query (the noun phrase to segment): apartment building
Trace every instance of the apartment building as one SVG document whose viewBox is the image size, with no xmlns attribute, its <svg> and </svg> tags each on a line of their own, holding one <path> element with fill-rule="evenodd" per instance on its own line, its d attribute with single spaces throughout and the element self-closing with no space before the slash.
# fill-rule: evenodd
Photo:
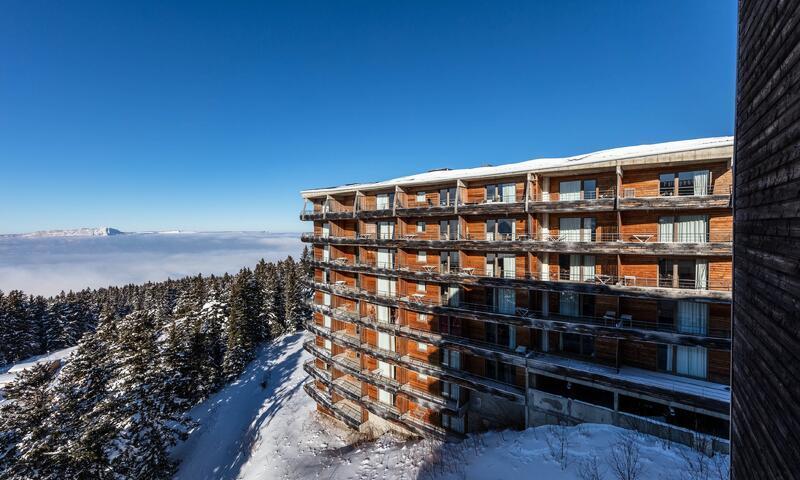
<svg viewBox="0 0 800 480">
<path fill-rule="evenodd" d="M 457 170 L 437 170 L 392 180 L 302 191 L 306 204 L 300 218 L 313 223 L 313 231 L 302 236 L 314 251 L 313 318 L 307 328 L 314 337 L 304 346 L 315 358 L 304 366 L 311 377 L 305 388 L 321 410 L 355 428 L 392 428 L 424 436 L 448 437 L 492 428 L 529 426 L 557 422 L 597 422 L 635 428 L 678 441 L 688 441 L 696 431 L 713 437 L 719 449 L 727 444 L 730 397 L 732 212 L 731 207 L 732 136 L 613 149 L 579 156 Z"/>
</svg>

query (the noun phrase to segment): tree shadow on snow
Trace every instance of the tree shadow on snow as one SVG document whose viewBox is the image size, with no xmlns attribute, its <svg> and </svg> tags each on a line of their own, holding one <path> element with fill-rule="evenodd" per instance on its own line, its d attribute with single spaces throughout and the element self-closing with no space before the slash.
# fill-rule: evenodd
<svg viewBox="0 0 800 480">
<path fill-rule="evenodd" d="M 179 446 L 177 457 L 182 458 L 183 462 L 176 477 L 191 480 L 210 479 L 231 480 L 237 478 L 242 468 L 260 442 L 260 430 L 268 425 L 287 400 L 302 387 L 303 381 L 292 383 L 291 378 L 296 369 L 301 368 L 303 351 L 300 347 L 284 358 L 279 358 L 287 352 L 289 346 L 303 341 L 303 332 L 281 338 L 266 346 L 266 354 L 263 350 L 238 379 L 204 402 L 205 409 L 192 411 L 193 417 L 199 419 L 201 425 L 192 432 L 186 444 Z M 268 407 L 260 413 L 260 409 L 268 402 Z"/>
</svg>

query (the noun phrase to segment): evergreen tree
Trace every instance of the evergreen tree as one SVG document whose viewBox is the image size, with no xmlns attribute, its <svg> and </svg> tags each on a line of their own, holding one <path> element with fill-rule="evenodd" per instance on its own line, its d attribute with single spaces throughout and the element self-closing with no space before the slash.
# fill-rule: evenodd
<svg viewBox="0 0 800 480">
<path fill-rule="evenodd" d="M 39 474 L 39 469 L 47 463 L 49 450 L 51 446 L 50 437 L 53 427 L 49 419 L 52 395 L 48 387 L 54 378 L 56 369 L 52 363 L 40 363 L 20 373 L 12 383 L 6 386 L 4 393 L 7 401 L 0 406 L 0 478 L 11 480 L 37 478 L 43 478 Z"/>
<path fill-rule="evenodd" d="M 122 428 L 118 440 L 119 455 L 112 460 L 112 468 L 121 476 L 145 480 L 167 478 L 174 473 L 175 466 L 168 454 L 168 450 L 183 433 L 181 426 L 187 422 L 181 414 L 180 403 L 171 397 L 167 382 L 168 378 L 163 364 L 159 361 L 161 357 L 158 346 L 158 333 L 154 312 L 134 311 L 119 322 L 117 340 L 112 352 L 118 363 L 115 379 L 110 386 L 112 396 L 121 407 L 117 413 L 118 423 Z"/>
<path fill-rule="evenodd" d="M 113 359 L 110 354 L 110 346 L 115 340 L 113 320 L 108 314 L 96 333 L 84 334 L 75 353 L 62 370 L 55 390 L 53 404 L 53 441 L 55 448 L 48 465 L 56 478 L 93 479 L 113 479 L 111 468 L 112 441 L 118 435 L 115 414 L 119 409 L 109 394 L 109 385 L 116 369 Z"/>
<path fill-rule="evenodd" d="M 273 263 L 268 263 L 264 268 L 263 280 L 261 285 L 263 293 L 263 312 L 269 333 L 271 337 L 277 337 L 287 331 L 285 318 L 284 296 L 284 292 L 278 269 Z"/>
</svg>

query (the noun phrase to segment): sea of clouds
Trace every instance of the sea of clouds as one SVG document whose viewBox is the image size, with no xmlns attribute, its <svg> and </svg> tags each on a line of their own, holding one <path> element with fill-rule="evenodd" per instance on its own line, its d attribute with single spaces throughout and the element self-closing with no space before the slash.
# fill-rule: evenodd
<svg viewBox="0 0 800 480">
<path fill-rule="evenodd" d="M 234 273 L 247 266 L 252 268 L 259 259 L 280 260 L 289 255 L 298 258 L 303 248 L 297 233 L 280 234 L 261 232 L 216 232 L 212 233 L 143 233 L 107 236 L 57 237 L 0 237 L 0 291 L 19 289 L 31 294 L 52 295 L 65 291 L 163 280 L 201 273 L 205 275 Z"/>
</svg>

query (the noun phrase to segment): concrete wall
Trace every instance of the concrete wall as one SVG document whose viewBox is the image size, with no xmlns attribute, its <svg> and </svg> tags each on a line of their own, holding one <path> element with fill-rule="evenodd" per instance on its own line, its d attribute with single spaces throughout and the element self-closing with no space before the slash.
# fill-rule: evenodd
<svg viewBox="0 0 800 480">
<path fill-rule="evenodd" d="M 690 430 L 678 427 L 654 420 L 625 413 L 575 400 L 562 397 L 537 390 L 529 389 L 528 400 L 529 413 L 528 418 L 529 426 L 553 425 L 565 422 L 569 424 L 590 423 L 608 424 L 623 428 L 632 429 L 658 437 L 673 442 L 692 446 L 698 434 Z M 729 442 L 725 440 L 711 437 L 710 449 L 717 452 L 728 453 L 730 448 Z"/>
<path fill-rule="evenodd" d="M 732 389 L 732 476 L 735 480 L 798 478 L 800 461 L 800 207 L 800 72 L 800 1 L 740 0 L 734 178 L 734 319 Z"/>
<path fill-rule="evenodd" d="M 525 411 L 524 406 L 513 402 L 496 397 L 492 395 L 475 391 L 471 391 L 468 407 L 466 432 L 478 432 L 498 428 L 524 428 L 524 419 Z"/>
</svg>

